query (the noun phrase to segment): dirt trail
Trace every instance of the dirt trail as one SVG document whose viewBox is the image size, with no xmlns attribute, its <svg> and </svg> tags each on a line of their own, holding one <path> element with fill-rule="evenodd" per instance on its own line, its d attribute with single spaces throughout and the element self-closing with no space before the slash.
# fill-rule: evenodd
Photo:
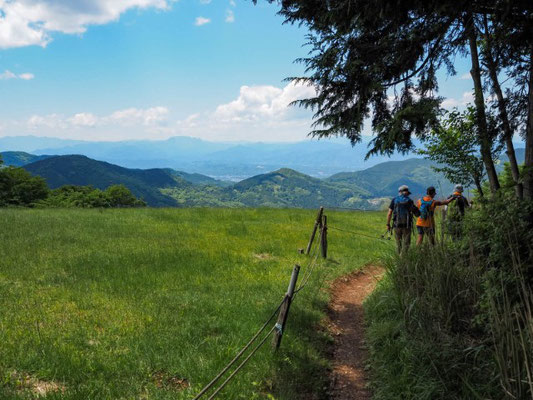
<svg viewBox="0 0 533 400">
<path fill-rule="evenodd" d="M 380 277 L 384 271 L 382 267 L 370 266 L 349 275 L 338 279 L 332 286 L 332 300 L 330 304 L 331 314 L 331 323 L 330 328 L 334 338 L 333 369 L 331 373 L 330 390 L 331 399 L 338 400 L 362 400 L 371 399 L 371 391 L 366 387 L 367 379 L 364 367 L 367 354 L 364 345 L 363 309 L 362 304 L 365 298 L 371 293 Z"/>
</svg>

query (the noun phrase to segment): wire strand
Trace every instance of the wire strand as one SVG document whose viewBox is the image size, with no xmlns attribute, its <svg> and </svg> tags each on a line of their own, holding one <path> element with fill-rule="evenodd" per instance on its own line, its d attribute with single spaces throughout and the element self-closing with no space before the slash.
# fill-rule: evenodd
<svg viewBox="0 0 533 400">
<path fill-rule="evenodd" d="M 378 240 L 382 241 L 385 240 L 389 240 L 391 239 L 386 239 L 383 237 L 378 237 L 365 234 L 358 232 L 351 231 L 335 227 L 331 226 L 330 226 L 327 228 L 347 233 L 360 236 Z"/>
<path fill-rule="evenodd" d="M 193 400 L 198 400 L 202 396 L 223 376 L 238 360 L 246 350 L 250 347 L 260 334 L 264 331 L 267 326 L 277 314 L 286 300 L 285 296 L 282 301 L 271 315 L 270 317 L 243 348 L 239 352 L 230 363 L 228 363 L 220 373 L 214 378 L 195 396 Z"/>
<path fill-rule="evenodd" d="M 216 396 L 226 385 L 237 373 L 251 358 L 255 353 L 256 351 L 260 349 L 277 326 L 273 326 L 267 334 L 255 348 L 251 352 L 228 377 L 211 395 L 207 400 L 213 400 Z"/>
</svg>

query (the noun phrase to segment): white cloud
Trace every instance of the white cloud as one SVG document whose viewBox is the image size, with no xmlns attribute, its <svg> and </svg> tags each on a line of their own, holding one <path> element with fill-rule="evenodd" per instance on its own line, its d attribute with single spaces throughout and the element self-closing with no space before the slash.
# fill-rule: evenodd
<svg viewBox="0 0 533 400">
<path fill-rule="evenodd" d="M 18 77 L 23 80 L 30 80 L 34 79 L 34 74 L 30 73 L 23 73 L 18 76 Z"/>
<path fill-rule="evenodd" d="M 78 113 L 68 119 L 68 122 L 75 126 L 77 126 L 94 127 L 98 122 L 98 117 L 91 113 L 86 113 L 82 112 L 84 113 Z"/>
<path fill-rule="evenodd" d="M 118 20 L 121 14 L 130 9 L 135 8 L 143 9 L 152 8 L 166 10 L 174 0 L 0 0 L 0 49 L 12 48 L 33 45 L 46 46 L 51 40 L 50 33 L 55 32 L 60 32 L 68 34 L 79 34 L 85 32 L 89 25 L 99 25 Z"/>
<path fill-rule="evenodd" d="M 0 74 L 0 79 L 4 80 L 15 79 L 17 78 L 17 75 L 8 70 L 5 70 L 4 72 Z"/>
<path fill-rule="evenodd" d="M 474 99 L 473 93 L 470 91 L 468 91 L 463 93 L 461 99 L 450 98 L 446 98 L 441 104 L 441 106 L 447 109 L 463 107 L 470 103 L 473 103 Z"/>
<path fill-rule="evenodd" d="M 154 128 L 160 126 L 164 126 L 167 122 L 168 108 L 160 106 L 145 109 L 131 108 L 116 111 L 106 116 L 98 116 L 92 113 L 86 112 L 81 112 L 68 117 L 58 114 L 51 114 L 42 116 L 38 115 L 34 115 L 29 118 L 27 122 L 28 129 L 33 130 L 37 130 L 42 128 L 63 129 L 79 128 L 79 129 L 96 127 L 103 128 L 113 127 L 118 128 L 128 128 L 142 126 L 145 128 Z"/>
<path fill-rule="evenodd" d="M 236 7 L 236 2 L 234 0 L 230 0 L 229 2 L 230 6 L 235 7 Z"/>
<path fill-rule="evenodd" d="M 206 4 L 210 4 L 212 0 L 200 0 L 200 3 L 206 5 Z"/>
<path fill-rule="evenodd" d="M 471 74 L 468 72 L 463 74 L 458 78 L 461 80 L 470 80 L 471 78 Z"/>
<path fill-rule="evenodd" d="M 235 20 L 235 16 L 233 11 L 231 10 L 227 10 L 226 15 L 225 22 L 229 23 L 233 23 Z"/>
<path fill-rule="evenodd" d="M 8 70 L 6 70 L 2 73 L 0 73 L 0 80 L 20 79 L 25 80 L 30 80 L 34 78 L 34 75 L 31 73 L 26 73 L 18 74 L 18 75 Z"/>
<path fill-rule="evenodd" d="M 201 26 L 207 24 L 211 22 L 211 19 L 200 16 L 195 19 L 195 25 L 197 26 Z"/>
<path fill-rule="evenodd" d="M 44 116 L 34 115 L 29 118 L 27 123 L 28 129 L 33 130 L 40 128 L 49 128 L 54 130 L 59 129 L 65 129 L 68 125 L 63 116 L 58 114 L 49 114 Z"/>
<path fill-rule="evenodd" d="M 104 119 L 107 122 L 116 123 L 125 126 L 133 126 L 141 124 L 145 126 L 155 125 L 165 121 L 169 111 L 167 107 L 158 106 L 158 107 L 143 109 L 131 108 L 114 112 L 108 117 Z"/>
<path fill-rule="evenodd" d="M 288 105 L 295 100 L 314 96 L 315 92 L 312 87 L 290 83 L 282 88 L 268 85 L 256 86 L 242 86 L 236 99 L 227 103 L 219 105 L 214 111 L 200 114 L 196 113 L 177 123 L 177 133 L 213 140 L 231 140 L 292 141 L 304 139 L 309 131 L 311 117 L 309 112 L 300 108 Z"/>
<path fill-rule="evenodd" d="M 161 106 L 142 108 L 126 108 L 103 114 L 97 114 L 85 111 L 67 115 L 56 113 L 44 115 L 33 115 L 24 121 L 4 121 L 7 125 L 2 133 L 15 135 L 28 131 L 35 135 L 87 140 L 164 139 L 173 136 L 188 136 L 217 141 L 295 141 L 305 139 L 310 129 L 311 121 L 311 111 L 288 105 L 295 100 L 315 96 L 314 88 L 290 83 L 282 87 L 268 85 L 242 86 L 234 99 L 209 110 L 196 112 L 178 120 L 167 107 Z"/>
</svg>

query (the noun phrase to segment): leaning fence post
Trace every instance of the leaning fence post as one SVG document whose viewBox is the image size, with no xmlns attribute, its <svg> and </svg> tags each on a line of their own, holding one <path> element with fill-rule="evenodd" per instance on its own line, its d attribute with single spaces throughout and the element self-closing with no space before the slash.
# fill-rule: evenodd
<svg viewBox="0 0 533 400">
<path fill-rule="evenodd" d="M 300 265 L 295 265 L 292 272 L 291 278 L 286 295 L 277 320 L 275 327 L 274 335 L 272 343 L 273 349 L 276 350 L 280 347 L 281 342 L 288 316 L 289 311 L 297 281 L 300 268 Z"/>
<path fill-rule="evenodd" d="M 320 207 L 320 208 L 317 215 L 312 233 L 307 247 L 305 254 L 309 254 L 311 249 L 312 244 L 313 242 L 318 228 L 322 223 L 323 207 Z"/>
<path fill-rule="evenodd" d="M 327 216 L 323 214 L 323 219 L 321 235 L 321 244 L 322 256 L 323 258 L 327 258 L 327 249 L 328 245 L 327 238 Z"/>
</svg>

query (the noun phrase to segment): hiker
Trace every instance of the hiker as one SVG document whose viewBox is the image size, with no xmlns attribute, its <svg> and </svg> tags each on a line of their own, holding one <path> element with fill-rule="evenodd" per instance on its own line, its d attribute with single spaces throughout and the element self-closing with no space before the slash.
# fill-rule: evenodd
<svg viewBox="0 0 533 400">
<path fill-rule="evenodd" d="M 464 217 L 465 213 L 465 209 L 470 207 L 469 203 L 466 197 L 463 196 L 463 186 L 459 184 L 455 186 L 454 191 L 452 195 L 448 197 L 448 199 L 453 198 L 456 200 L 454 204 L 449 206 L 447 210 L 446 225 L 447 231 L 451 236 L 453 241 L 459 240 L 462 236 L 462 224 Z"/>
<path fill-rule="evenodd" d="M 409 198 L 410 192 L 408 186 L 403 185 L 399 187 L 399 195 L 391 200 L 387 217 L 387 229 L 389 233 L 391 230 L 391 218 L 393 218 L 393 223 L 394 233 L 397 244 L 397 249 L 399 254 L 409 249 L 411 238 L 411 233 L 413 222 L 413 215 L 419 216 L 419 212 L 413 201 Z"/>
<path fill-rule="evenodd" d="M 431 244 L 435 245 L 435 223 L 434 214 L 436 207 L 446 205 L 447 205 L 456 199 L 452 197 L 444 201 L 434 200 L 436 193 L 436 189 L 432 186 L 427 188 L 426 195 L 418 201 L 418 207 L 420 214 L 416 224 L 418 233 L 417 246 L 422 244 L 425 235 L 427 235 Z"/>
<path fill-rule="evenodd" d="M 464 218 L 465 210 L 466 209 L 470 207 L 470 206 L 467 198 L 463 196 L 463 192 L 464 190 L 462 185 L 458 184 L 459 185 L 455 185 L 454 191 L 452 195 L 448 197 L 448 199 L 453 198 L 457 199 L 455 204 L 459 213 L 462 219 L 463 216 Z"/>
</svg>

